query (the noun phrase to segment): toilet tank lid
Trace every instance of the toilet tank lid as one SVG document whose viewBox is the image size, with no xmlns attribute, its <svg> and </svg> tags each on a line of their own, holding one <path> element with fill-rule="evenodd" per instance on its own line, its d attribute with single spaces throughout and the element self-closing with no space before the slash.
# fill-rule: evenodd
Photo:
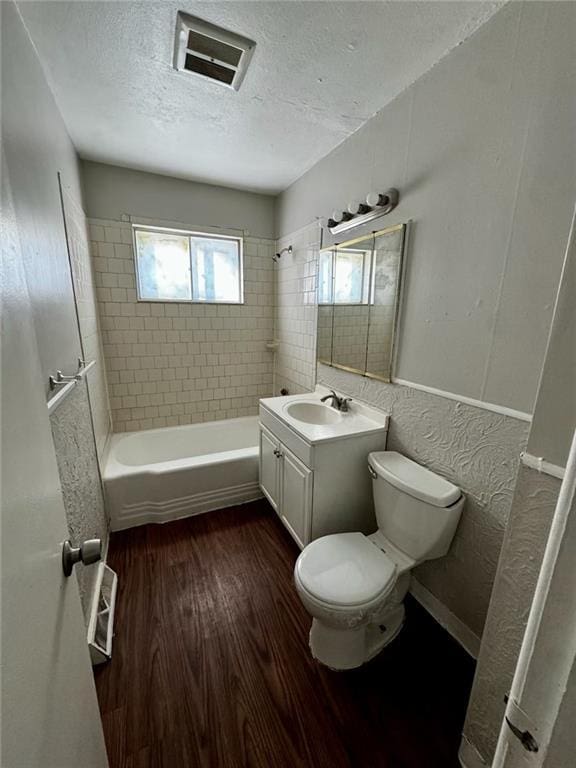
<svg viewBox="0 0 576 768">
<path fill-rule="evenodd" d="M 396 488 L 412 496 L 437 507 L 447 507 L 455 503 L 461 496 L 461 491 L 458 487 L 431 471 L 395 451 L 384 451 L 369 453 L 369 462 L 378 475 Z"/>
</svg>

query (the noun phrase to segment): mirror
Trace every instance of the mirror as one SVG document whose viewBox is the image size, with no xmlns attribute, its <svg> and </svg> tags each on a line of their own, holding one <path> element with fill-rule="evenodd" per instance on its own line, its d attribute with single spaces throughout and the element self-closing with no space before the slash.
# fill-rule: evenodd
<svg viewBox="0 0 576 768">
<path fill-rule="evenodd" d="M 398 309 L 406 224 L 399 224 L 369 235 L 322 249 L 319 256 L 317 344 L 318 362 L 389 382 L 392 374 L 394 339 Z"/>
</svg>

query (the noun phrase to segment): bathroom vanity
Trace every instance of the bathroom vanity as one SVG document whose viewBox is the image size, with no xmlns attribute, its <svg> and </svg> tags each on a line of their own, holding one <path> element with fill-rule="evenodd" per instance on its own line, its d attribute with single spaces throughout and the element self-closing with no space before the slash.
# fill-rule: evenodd
<svg viewBox="0 0 576 768">
<path fill-rule="evenodd" d="M 337 532 L 358 531 L 368 534 L 376 529 L 370 478 L 366 459 L 370 451 L 385 450 L 389 415 L 352 401 L 347 412 L 340 412 L 320 399 L 330 391 L 318 386 L 315 392 L 301 395 L 268 398 L 260 400 L 260 457 L 259 476 L 260 488 L 300 548 L 318 537 Z"/>
</svg>

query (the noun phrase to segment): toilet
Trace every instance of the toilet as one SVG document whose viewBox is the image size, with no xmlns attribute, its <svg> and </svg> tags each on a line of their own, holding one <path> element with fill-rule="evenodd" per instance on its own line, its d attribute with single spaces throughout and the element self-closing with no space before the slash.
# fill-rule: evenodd
<svg viewBox="0 0 576 768">
<path fill-rule="evenodd" d="M 459 487 L 393 450 L 368 454 L 368 469 L 373 480 L 373 493 L 378 531 L 368 536 L 360 532 L 338 533 L 318 538 L 305 547 L 297 560 L 294 573 L 295 585 L 300 598 L 313 619 L 310 634 L 310 651 L 318 661 L 333 669 L 342 670 L 356 668 L 373 658 L 398 635 L 403 625 L 405 612 L 403 602 L 409 587 L 411 570 L 422 562 L 444 556 L 448 551 L 459 521 L 465 499 Z"/>
</svg>

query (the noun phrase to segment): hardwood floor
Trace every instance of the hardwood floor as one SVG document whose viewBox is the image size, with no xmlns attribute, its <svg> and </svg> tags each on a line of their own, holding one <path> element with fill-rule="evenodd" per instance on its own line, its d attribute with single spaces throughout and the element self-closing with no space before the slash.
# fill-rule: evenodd
<svg viewBox="0 0 576 768">
<path fill-rule="evenodd" d="M 94 671 L 111 768 L 304 768 L 458 768 L 457 748 L 473 673 L 473 661 L 412 599 L 407 601 L 407 624 L 400 635 L 381 655 L 359 670 L 334 673 L 312 660 L 307 643 L 310 619 L 293 589 L 292 572 L 298 550 L 266 502 L 262 501 L 165 525 L 152 525 L 113 534 L 108 563 L 118 572 L 119 582 L 113 660 Z"/>
</svg>

